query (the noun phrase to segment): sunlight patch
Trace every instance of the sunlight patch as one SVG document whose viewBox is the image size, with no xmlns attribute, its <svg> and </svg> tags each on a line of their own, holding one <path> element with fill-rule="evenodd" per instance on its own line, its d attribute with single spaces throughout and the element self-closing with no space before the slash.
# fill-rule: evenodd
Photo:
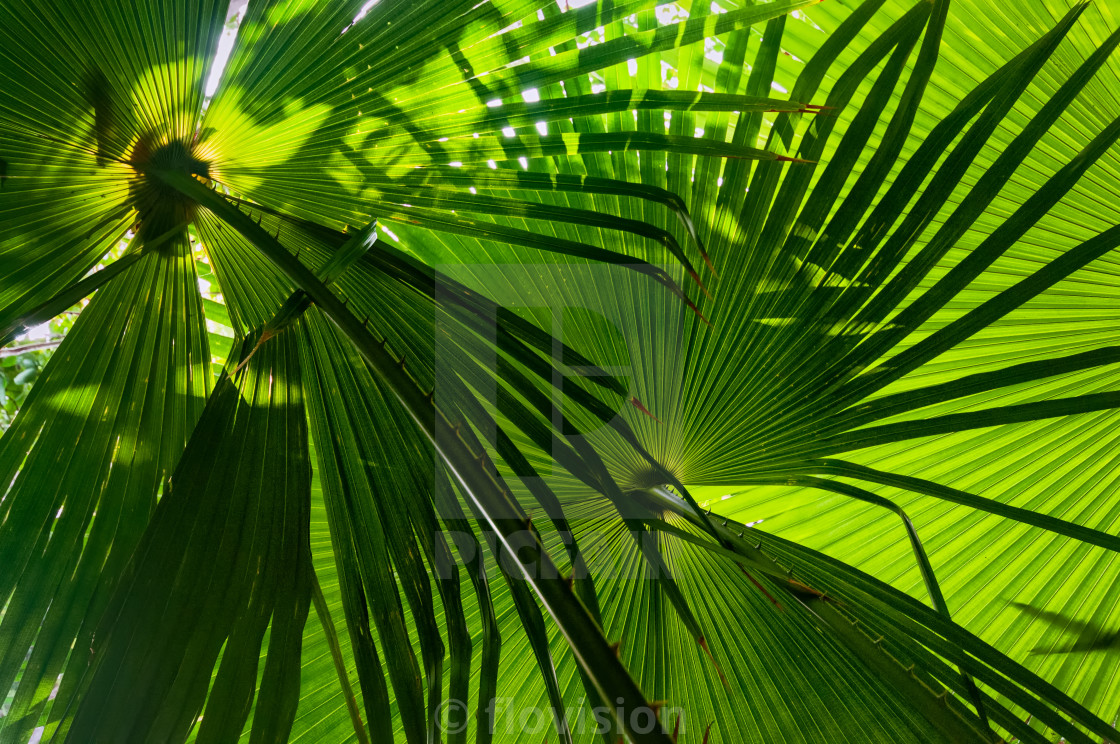
<svg viewBox="0 0 1120 744">
<path fill-rule="evenodd" d="M 246 99 L 245 92 L 239 87 L 225 87 L 220 100 L 222 127 L 205 145 L 212 151 L 213 176 L 221 181 L 221 174 L 237 171 L 239 180 L 239 188 L 246 191 L 255 188 L 262 181 L 264 169 L 283 164 L 297 154 L 307 141 L 324 123 L 331 114 L 331 105 L 323 103 L 306 106 L 302 100 L 293 98 L 285 101 L 270 123 L 261 123 L 246 111 L 242 103 Z M 339 156 L 323 167 L 336 166 L 351 174 L 356 170 L 354 164 Z"/>
<path fill-rule="evenodd" d="M 562 12 L 566 12 L 569 10 L 577 9 L 594 3 L 597 0 L 556 0 L 556 4 Z"/>
<path fill-rule="evenodd" d="M 344 34 L 351 28 L 365 17 L 375 4 L 376 5 L 379 0 L 368 0 L 361 8 L 349 25 L 342 30 L 340 34 Z"/>
<path fill-rule="evenodd" d="M 662 59 L 661 64 L 661 77 L 663 87 L 674 89 L 678 88 L 679 84 L 679 80 L 676 68 Z"/>
<path fill-rule="evenodd" d="M 600 26 L 577 37 L 576 42 L 577 49 L 584 49 L 588 47 L 602 43 L 605 39 L 605 27 Z"/>
<path fill-rule="evenodd" d="M 724 56 L 724 52 L 726 48 L 726 44 L 717 38 L 711 37 L 705 39 L 705 58 L 713 62 L 718 65 L 723 63 Z"/>
<path fill-rule="evenodd" d="M 688 19 L 690 14 L 677 3 L 670 3 L 665 5 L 657 6 L 655 12 L 657 20 L 660 25 L 670 25 L 677 24 Z"/>
</svg>

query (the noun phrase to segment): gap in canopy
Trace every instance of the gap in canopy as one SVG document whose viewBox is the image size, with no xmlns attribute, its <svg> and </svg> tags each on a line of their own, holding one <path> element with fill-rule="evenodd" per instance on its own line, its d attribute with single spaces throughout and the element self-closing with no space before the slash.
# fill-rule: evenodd
<svg viewBox="0 0 1120 744">
<path fill-rule="evenodd" d="M 245 16 L 248 5 L 248 0 L 230 0 L 223 31 L 219 41 L 204 92 L 204 98 L 202 106 L 203 115 L 220 86 L 224 71 L 226 67 L 234 47 L 240 25 Z"/>
</svg>

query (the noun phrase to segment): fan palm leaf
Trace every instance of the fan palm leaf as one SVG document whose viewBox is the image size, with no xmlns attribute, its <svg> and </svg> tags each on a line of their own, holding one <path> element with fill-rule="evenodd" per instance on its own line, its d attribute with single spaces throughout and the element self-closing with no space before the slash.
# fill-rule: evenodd
<svg viewBox="0 0 1120 744">
<path fill-rule="evenodd" d="M 986 19 L 987 2 L 558 3 L 525 0 L 340 3 L 254 0 L 234 8 L 237 38 L 224 71 L 213 62 L 229 9 L 223 3 L 5 3 L 0 49 L 0 321 L 5 341 L 95 293 L 0 443 L 2 599 L 0 740 L 434 741 L 872 740 L 877 741 L 1115 740 L 1117 667 L 1109 649 L 1116 511 L 1111 475 L 1116 343 L 1112 333 L 1115 147 L 1116 20 L 1108 8 L 1027 3 Z M 123 237 L 128 252 L 95 274 L 89 272 Z"/>
</svg>

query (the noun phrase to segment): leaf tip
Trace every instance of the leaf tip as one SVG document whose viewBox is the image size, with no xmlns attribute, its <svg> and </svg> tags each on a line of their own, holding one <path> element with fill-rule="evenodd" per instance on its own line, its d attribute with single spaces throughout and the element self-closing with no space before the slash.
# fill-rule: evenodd
<svg viewBox="0 0 1120 744">
<path fill-rule="evenodd" d="M 632 396 L 630 399 L 630 403 L 640 410 L 642 413 L 656 421 L 660 424 L 664 424 L 661 420 L 649 411 L 647 407 L 636 397 Z"/>
<path fill-rule="evenodd" d="M 698 642 L 709 660 L 715 668 L 723 686 L 727 690 L 731 690 L 730 685 L 722 669 L 716 660 L 708 645 L 705 636 L 698 636 Z"/>
</svg>

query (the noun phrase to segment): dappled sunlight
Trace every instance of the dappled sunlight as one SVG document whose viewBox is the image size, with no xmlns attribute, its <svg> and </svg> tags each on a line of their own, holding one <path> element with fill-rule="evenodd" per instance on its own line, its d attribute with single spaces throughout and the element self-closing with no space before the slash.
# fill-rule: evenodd
<svg viewBox="0 0 1120 744">
<path fill-rule="evenodd" d="M 1105 616 L 1114 609 L 1120 340 L 1115 329 L 1119 121 L 1111 110 L 1120 36 L 1100 6 L 1058 13 L 1040 0 L 988 9 L 983 0 L 850 2 L 413 0 L 0 1 L 0 327 L 13 338 L 65 307 L 83 307 L 0 442 L 0 578 L 0 738 L 117 741 L 515 740 L 685 742 L 1112 740 L 1120 667 Z"/>
<path fill-rule="evenodd" d="M 284 100 L 276 109 L 275 118 L 265 123 L 242 111 L 241 104 L 246 97 L 246 91 L 230 81 L 222 87 L 221 94 L 211 106 L 207 121 L 215 127 L 212 134 L 201 142 L 200 153 L 205 153 L 213 164 L 212 177 L 219 181 L 226 181 L 241 192 L 251 192 L 263 182 L 268 169 L 281 167 L 290 162 L 326 122 L 331 112 L 327 104 L 307 105 L 297 99 Z"/>
</svg>

